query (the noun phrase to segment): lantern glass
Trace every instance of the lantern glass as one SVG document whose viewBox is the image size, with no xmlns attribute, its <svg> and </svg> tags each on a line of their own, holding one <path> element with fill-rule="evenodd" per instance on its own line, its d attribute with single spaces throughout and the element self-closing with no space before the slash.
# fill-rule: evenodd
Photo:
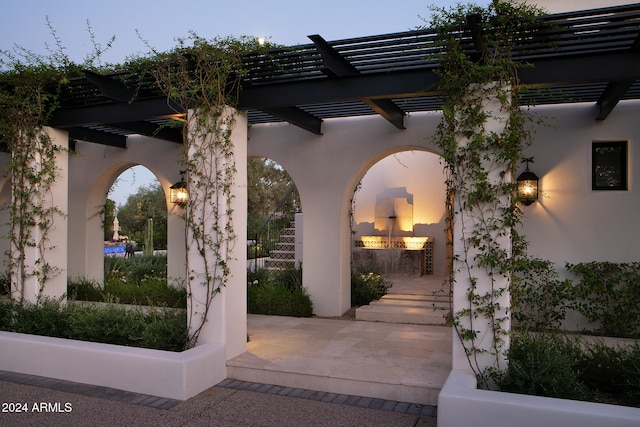
<svg viewBox="0 0 640 427">
<path fill-rule="evenodd" d="M 188 200 L 188 191 L 185 182 L 182 181 L 177 183 L 170 187 L 170 202 L 178 205 L 183 206 L 187 204 Z"/>
<path fill-rule="evenodd" d="M 527 171 L 520 175 L 517 179 L 518 187 L 518 196 L 521 202 L 526 205 L 529 205 L 536 201 L 538 197 L 538 178 L 533 172 Z"/>
</svg>

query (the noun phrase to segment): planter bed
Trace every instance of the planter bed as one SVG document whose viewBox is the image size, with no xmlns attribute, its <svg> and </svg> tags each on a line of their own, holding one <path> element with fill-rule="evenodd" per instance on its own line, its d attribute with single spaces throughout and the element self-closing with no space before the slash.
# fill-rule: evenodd
<svg viewBox="0 0 640 427">
<path fill-rule="evenodd" d="M 224 346 L 220 343 L 206 343 L 180 353 L 122 346 L 8 332 L 0 332 L 0 370 L 36 375 L 93 385 L 97 385 L 173 399 L 185 400 L 226 379 L 226 360 Z"/>
<path fill-rule="evenodd" d="M 640 419 L 640 408 L 635 408 L 605 404 L 491 391 L 477 389 L 476 377 L 470 372 L 454 370 L 450 374 L 441 391 L 438 401 L 438 427 L 475 425 L 534 427 L 545 426 L 571 426 L 590 427 L 613 426 L 632 426 L 637 427 Z"/>
</svg>

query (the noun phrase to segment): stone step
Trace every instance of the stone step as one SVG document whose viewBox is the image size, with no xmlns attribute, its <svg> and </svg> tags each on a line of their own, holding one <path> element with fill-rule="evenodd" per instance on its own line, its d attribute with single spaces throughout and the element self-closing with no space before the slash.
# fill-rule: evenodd
<svg viewBox="0 0 640 427">
<path fill-rule="evenodd" d="M 418 307 L 403 307 L 395 305 L 375 304 L 372 304 L 356 308 L 356 320 L 392 323 L 420 324 L 425 325 L 447 325 L 447 320 L 445 316 L 449 313 L 449 308 L 445 309 Z"/>
<path fill-rule="evenodd" d="M 451 300 L 449 295 L 441 294 L 420 294 L 416 295 L 412 294 L 385 294 L 380 301 L 387 301 L 391 302 L 398 301 L 412 301 L 431 302 L 446 303 L 448 304 Z"/>
<path fill-rule="evenodd" d="M 376 381 L 375 379 L 355 378 L 350 375 L 344 376 L 323 372 L 311 372 L 312 366 L 296 371 L 295 368 L 285 371 L 267 366 L 263 367 L 254 367 L 251 360 L 256 358 L 249 353 L 245 353 L 227 362 L 227 378 L 244 381 L 276 385 L 283 387 L 300 388 L 322 392 L 349 395 L 353 395 L 398 402 L 408 402 L 422 405 L 437 406 L 438 396 L 442 386 L 438 385 L 425 385 L 417 379 L 414 383 L 399 381 L 393 383 Z"/>
<path fill-rule="evenodd" d="M 439 301 L 435 300 L 403 300 L 381 299 L 382 300 L 373 301 L 368 305 L 384 306 L 389 307 L 408 308 L 412 307 L 415 308 L 422 308 L 434 310 L 450 310 L 450 304 L 448 300 L 443 300 Z"/>
<path fill-rule="evenodd" d="M 276 243 L 275 250 L 278 251 L 295 252 L 295 243 L 284 243 L 280 242 L 282 243 Z"/>
<path fill-rule="evenodd" d="M 286 259 L 277 259 L 279 260 L 271 259 L 267 259 L 265 262 L 265 268 L 269 270 L 277 269 L 294 268 L 295 266 L 295 260 L 293 259 L 288 260 Z"/>
<path fill-rule="evenodd" d="M 274 251 L 270 251 L 269 259 L 278 259 L 276 260 L 285 259 L 294 259 L 295 257 L 295 251 L 291 251 L 273 250 Z"/>
</svg>

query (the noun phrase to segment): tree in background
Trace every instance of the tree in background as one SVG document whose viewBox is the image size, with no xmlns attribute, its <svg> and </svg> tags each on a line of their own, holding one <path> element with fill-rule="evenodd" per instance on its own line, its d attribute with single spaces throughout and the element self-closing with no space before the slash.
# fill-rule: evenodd
<svg viewBox="0 0 640 427">
<path fill-rule="evenodd" d="M 104 240 L 109 241 L 113 236 L 113 224 L 115 216 L 116 206 L 115 201 L 110 199 L 106 199 L 104 207 L 104 222 L 103 226 L 104 234 Z"/>
<path fill-rule="evenodd" d="M 155 249 L 166 249 L 167 243 L 167 217 L 168 213 L 165 195 L 160 183 L 155 183 L 145 187 L 140 187 L 137 192 L 129 196 L 126 203 L 118 208 L 117 212 L 117 216 L 119 220 L 121 235 L 127 235 L 131 239 L 139 243 L 145 242 L 145 229 L 148 219 L 152 218 L 154 223 L 153 232 L 153 240 Z"/>
<path fill-rule="evenodd" d="M 274 161 L 266 158 L 253 158 L 248 160 L 248 235 L 253 236 L 257 230 L 278 205 L 294 185 L 293 181 L 286 171 Z M 167 241 L 167 209 L 165 195 L 163 190 L 159 183 L 155 183 L 148 186 L 139 188 L 137 192 L 129 196 L 126 203 L 118 207 L 117 212 L 120 228 L 120 233 L 141 244 L 145 241 L 145 227 L 149 218 L 153 218 L 154 228 L 153 238 L 155 249 L 166 249 Z M 105 205 L 105 240 L 111 239 L 113 232 L 113 223 L 115 207 L 115 202 L 108 199 Z M 295 189 L 288 199 L 281 208 L 284 211 L 295 212 L 300 206 L 298 193 Z"/>
<path fill-rule="evenodd" d="M 247 166 L 248 174 L 248 236 L 253 236 L 257 230 L 278 205 L 289 191 L 295 185 L 293 181 L 286 171 L 277 163 L 267 158 L 250 158 Z M 298 192 L 295 189 L 292 194 L 281 208 L 284 211 L 294 212 L 298 209 L 300 205 Z"/>
</svg>

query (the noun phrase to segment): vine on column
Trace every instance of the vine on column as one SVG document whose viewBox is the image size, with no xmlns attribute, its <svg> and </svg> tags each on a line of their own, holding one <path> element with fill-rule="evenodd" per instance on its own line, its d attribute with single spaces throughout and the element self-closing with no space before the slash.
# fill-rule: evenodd
<svg viewBox="0 0 640 427">
<path fill-rule="evenodd" d="M 194 252 L 199 255 L 197 262 L 187 257 L 187 294 L 191 299 L 189 321 L 190 336 L 186 347 L 190 348 L 196 345 L 200 333 L 207 319 L 213 300 L 227 284 L 231 252 L 236 242 L 231 205 L 233 197 L 232 192 L 236 171 L 233 145 L 231 138 L 237 115 L 236 108 L 242 79 L 246 73 L 243 67 L 243 55 L 265 49 L 256 38 L 227 38 L 208 41 L 192 33 L 188 39 L 179 40 L 178 47 L 167 53 L 160 53 L 135 65 L 150 72 L 169 99 L 189 111 L 184 119 L 183 140 L 184 144 L 182 162 L 186 175 L 189 199 L 184 211 L 187 253 Z M 206 301 L 193 301 L 193 286 L 202 286 L 206 288 Z M 195 303 L 204 305 L 204 310 L 195 312 Z"/>
<path fill-rule="evenodd" d="M 518 39 L 532 36 L 533 28 L 541 24 L 535 18 L 543 13 L 541 9 L 524 4 L 514 4 L 507 1 L 495 0 L 486 8 L 459 5 L 452 10 L 436 9 L 430 27 L 436 30 L 439 50 L 439 89 L 444 96 L 443 117 L 432 140 L 441 148 L 446 165 L 447 200 L 454 200 L 455 209 L 449 212 L 459 223 L 460 234 L 453 237 L 461 243 L 461 250 L 454 255 L 450 286 L 465 288 L 466 306 L 453 313 L 453 323 L 471 368 L 478 378 L 480 388 L 490 388 L 492 376 L 504 368 L 502 362 L 509 332 L 505 325 L 511 313 L 502 301 L 509 290 L 514 263 L 526 252 L 526 241 L 517 231 L 522 215 L 515 193 L 516 187 L 512 177 L 525 149 L 530 143 L 532 136 L 527 124 L 531 118 L 512 95 L 512 88 L 518 85 L 518 68 L 527 65 L 514 62 L 511 53 Z M 490 343 L 483 342 L 481 322 L 488 326 L 491 336 Z M 474 40 L 474 52 L 469 53 L 468 37 Z M 497 104 L 489 107 L 489 101 Z"/>
<path fill-rule="evenodd" d="M 10 248 L 6 254 L 5 263 L 10 274 L 11 289 L 10 298 L 19 302 L 32 297 L 26 294 L 25 283 L 34 277 L 37 284 L 36 299 L 40 301 L 47 281 L 61 273 L 59 269 L 49 263 L 47 255 L 55 246 L 55 242 L 51 242 L 49 236 L 56 218 L 65 214 L 54 204 L 50 192 L 59 172 L 56 165 L 56 156 L 63 150 L 54 144 L 44 127 L 50 115 L 55 110 L 60 88 L 65 84 L 68 65 L 65 60 L 62 64 L 23 51 L 24 58 L 19 58 L 8 52 L 2 52 L 0 63 L 2 70 L 0 88 L 0 136 L 6 144 L 11 157 L 7 173 L 10 177 L 12 189 L 12 202 L 4 208 L 9 210 L 9 232 Z M 26 257 L 29 251 L 38 253 L 33 261 Z"/>
</svg>

